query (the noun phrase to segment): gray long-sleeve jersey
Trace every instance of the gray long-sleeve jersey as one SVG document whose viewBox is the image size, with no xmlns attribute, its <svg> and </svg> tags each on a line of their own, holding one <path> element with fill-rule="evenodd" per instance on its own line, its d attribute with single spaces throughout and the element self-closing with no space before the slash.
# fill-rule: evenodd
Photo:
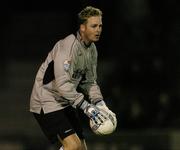
<svg viewBox="0 0 180 150">
<path fill-rule="evenodd" d="M 31 95 L 30 100 L 30 112 L 40 113 L 41 108 L 47 113 L 59 110 L 71 105 L 76 108 L 84 99 L 84 94 L 88 95 L 90 101 L 95 101 L 99 99 L 103 99 L 100 89 L 96 82 L 97 76 L 96 70 L 97 64 L 97 52 L 95 44 L 93 43 L 87 48 L 81 40 L 81 38 L 78 32 L 77 37 L 72 34 L 63 39 L 58 41 L 53 48 L 49 53 L 46 59 L 42 64 L 39 69 L 37 73 Z M 77 92 L 77 87 L 81 88 L 83 92 Z"/>
</svg>

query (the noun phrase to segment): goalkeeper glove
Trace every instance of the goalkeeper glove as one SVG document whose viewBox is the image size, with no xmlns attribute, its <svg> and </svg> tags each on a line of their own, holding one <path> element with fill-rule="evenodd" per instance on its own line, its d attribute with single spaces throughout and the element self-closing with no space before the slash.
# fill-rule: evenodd
<svg viewBox="0 0 180 150">
<path fill-rule="evenodd" d="M 92 104 L 91 104 L 84 100 L 81 104 L 80 107 L 88 117 L 94 121 L 94 122 L 98 124 L 102 124 L 107 118 L 100 110 L 99 108 Z"/>
<path fill-rule="evenodd" d="M 100 101 L 96 101 L 95 106 L 101 110 L 101 109 L 105 111 L 109 114 L 109 116 L 113 122 L 113 123 L 116 129 L 117 123 L 117 121 L 116 114 L 109 109 L 103 100 L 98 100 Z"/>
</svg>

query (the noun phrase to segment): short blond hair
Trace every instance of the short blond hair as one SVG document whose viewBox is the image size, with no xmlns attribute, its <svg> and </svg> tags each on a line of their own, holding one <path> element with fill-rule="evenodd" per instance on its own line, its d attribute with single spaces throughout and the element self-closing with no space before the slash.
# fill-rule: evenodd
<svg viewBox="0 0 180 150">
<path fill-rule="evenodd" d="M 95 16 L 102 16 L 102 11 L 100 9 L 90 6 L 86 6 L 88 7 L 85 7 L 82 11 L 78 13 L 78 21 L 79 25 L 82 24 L 86 23 L 88 18 Z"/>
</svg>

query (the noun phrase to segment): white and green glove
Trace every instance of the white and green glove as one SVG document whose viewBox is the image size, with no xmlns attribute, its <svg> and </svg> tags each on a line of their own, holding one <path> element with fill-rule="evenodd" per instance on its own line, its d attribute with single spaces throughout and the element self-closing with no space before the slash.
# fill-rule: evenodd
<svg viewBox="0 0 180 150">
<path fill-rule="evenodd" d="M 114 128 L 118 127 L 117 126 L 117 121 L 116 114 L 109 109 L 105 103 L 104 100 L 98 100 L 100 101 L 96 101 L 94 104 L 95 106 L 101 110 L 102 110 L 106 111 L 109 115 L 109 117 L 112 121 L 114 125 Z"/>
<path fill-rule="evenodd" d="M 80 107 L 89 118 L 95 121 L 95 123 L 100 124 L 101 124 L 105 121 L 107 117 L 102 113 L 98 107 L 93 104 L 91 104 L 84 100 L 80 105 L 79 107 Z"/>
</svg>

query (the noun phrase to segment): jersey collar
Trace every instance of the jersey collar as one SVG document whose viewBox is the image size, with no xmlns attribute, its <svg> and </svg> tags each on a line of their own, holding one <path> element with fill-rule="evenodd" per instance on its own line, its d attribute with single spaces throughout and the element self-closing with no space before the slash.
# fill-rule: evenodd
<svg viewBox="0 0 180 150">
<path fill-rule="evenodd" d="M 78 40 L 85 49 L 86 47 L 86 49 L 92 46 L 92 42 L 89 46 L 86 45 L 84 41 L 83 41 L 79 31 L 77 31 L 77 36 L 76 36 Z"/>
</svg>

